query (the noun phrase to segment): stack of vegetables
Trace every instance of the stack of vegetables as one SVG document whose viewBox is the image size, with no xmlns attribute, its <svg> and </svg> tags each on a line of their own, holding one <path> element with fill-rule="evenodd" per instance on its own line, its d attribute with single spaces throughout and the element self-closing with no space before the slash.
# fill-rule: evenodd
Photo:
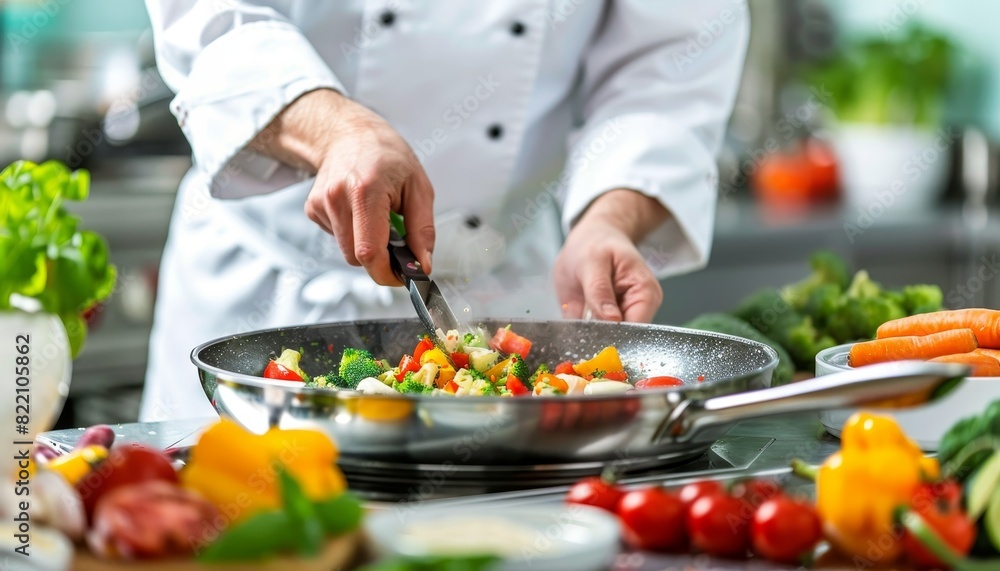
<svg viewBox="0 0 1000 571">
<path fill-rule="evenodd" d="M 954 569 L 958 571 L 1000 570 L 1000 547 L 1000 401 L 991 404 L 983 415 L 960 421 L 946 436 L 938 459 L 926 457 L 892 418 L 859 411 L 843 427 L 840 450 L 815 467 L 794 460 L 793 473 L 816 482 L 815 500 L 784 491 L 776 481 L 764 479 L 739 480 L 726 484 L 713 480 L 696 481 L 676 490 L 658 486 L 618 487 L 612 473 L 581 481 L 571 488 L 565 501 L 602 508 L 620 517 L 622 541 L 634 550 L 677 552 L 694 551 L 717 557 L 740 559 L 752 555 L 784 564 L 805 564 L 827 560 L 842 568 L 845 560 L 855 568 L 882 568 L 904 562 L 917 569 Z"/>
<path fill-rule="evenodd" d="M 912 359 L 961 364 L 970 367 L 972 376 L 1000 377 L 1000 311 L 980 308 L 936 312 L 902 318 L 886 322 L 877 329 L 875 340 L 855 344 L 850 350 L 849 361 L 852 366 L 860 366 L 882 362 Z"/>
<path fill-rule="evenodd" d="M 700 316 L 685 325 L 691 328 L 736 335 L 768 344 L 778 352 L 780 362 L 772 380 L 775 385 L 790 381 L 795 370 L 813 371 L 816 354 L 825 349 L 843 343 L 874 338 L 879 327 L 885 322 L 908 316 L 941 310 L 943 295 L 939 287 L 932 285 L 910 285 L 897 290 L 888 289 L 873 280 L 865 270 L 859 270 L 852 277 L 846 262 L 832 251 L 817 251 L 810 258 L 811 273 L 801 281 L 778 288 L 764 288 L 747 297 L 731 313 L 711 313 Z"/>
<path fill-rule="evenodd" d="M 411 353 L 403 354 L 394 368 L 385 360 L 377 360 L 368 350 L 348 347 L 343 350 L 338 368 L 324 375 L 309 376 L 300 366 L 301 352 L 285 348 L 278 357 L 270 361 L 262 374 L 265 378 L 305 382 L 308 387 L 358 390 L 367 394 L 386 394 L 519 397 L 526 396 L 617 394 L 632 390 L 682 385 L 683 381 L 673 377 L 656 377 L 639 380 L 633 385 L 615 347 L 607 346 L 592 357 L 575 362 L 565 361 L 551 368 L 544 362 L 531 371 L 525 361 L 533 343 L 508 328 L 501 328 L 489 339 L 484 331 L 462 334 L 457 331 L 437 332 L 436 342 L 429 337 L 421 337 Z"/>
<path fill-rule="evenodd" d="M 227 419 L 208 427 L 192 450 L 186 466 L 178 472 L 165 452 L 128 442 L 113 446 L 115 434 L 108 426 L 98 425 L 85 431 L 75 449 L 64 456 L 40 444 L 35 446 L 32 482 L 40 485 L 31 491 L 49 498 L 42 512 L 33 514 L 33 521 L 40 517 L 72 539 L 85 541 L 93 553 L 106 559 L 143 560 L 196 557 L 205 562 L 256 561 L 280 554 L 317 555 L 325 540 L 354 530 L 361 520 L 361 503 L 346 491 L 345 479 L 335 464 L 338 450 L 327 436 L 317 431 L 272 429 L 263 435 L 252 434 Z"/>
</svg>

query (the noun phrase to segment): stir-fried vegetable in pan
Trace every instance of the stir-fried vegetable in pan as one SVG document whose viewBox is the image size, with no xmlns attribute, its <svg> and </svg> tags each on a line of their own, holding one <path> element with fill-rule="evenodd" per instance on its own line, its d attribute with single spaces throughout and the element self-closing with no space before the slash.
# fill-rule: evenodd
<svg viewBox="0 0 1000 571">
<path fill-rule="evenodd" d="M 284 380 L 302 380 L 308 387 L 350 389 L 369 394 L 401 394 L 471 396 L 503 396 L 507 397 L 559 395 L 591 395 L 624 393 L 639 388 L 660 388 L 680 385 L 684 382 L 669 376 L 644 379 L 632 385 L 615 346 L 608 346 L 592 357 L 575 363 L 568 361 L 550 367 L 544 363 L 531 371 L 525 361 L 533 343 L 508 327 L 499 329 L 491 338 L 483 331 L 461 334 L 457 331 L 437 331 L 437 343 L 428 336 L 420 339 L 411 353 L 402 355 L 395 366 L 383 359 L 379 360 L 367 350 L 358 348 L 344 348 L 339 366 L 326 374 L 310 377 L 298 367 L 299 352 L 286 348 L 279 357 L 271 361 L 263 372 L 265 378 Z"/>
</svg>

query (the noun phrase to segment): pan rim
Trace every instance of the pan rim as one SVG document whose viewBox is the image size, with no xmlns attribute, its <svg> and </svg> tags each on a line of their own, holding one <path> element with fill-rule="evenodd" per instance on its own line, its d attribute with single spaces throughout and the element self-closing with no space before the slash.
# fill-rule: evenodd
<svg viewBox="0 0 1000 571">
<path fill-rule="evenodd" d="M 268 328 L 221 336 L 195 346 L 190 353 L 190 360 L 200 371 L 213 374 L 218 380 L 261 388 L 280 388 L 292 394 L 299 395 L 395 400 L 417 402 L 438 402 L 506 403 L 526 401 L 535 402 L 588 402 L 613 401 L 679 393 L 698 392 L 700 386 L 687 384 L 675 387 L 635 390 L 626 393 L 609 395 L 564 395 L 525 399 L 497 396 L 456 397 L 451 399 L 433 395 L 413 395 L 409 394 L 385 395 L 365 394 L 354 390 L 306 387 L 302 382 L 275 380 L 226 370 L 202 361 L 200 353 L 223 342 L 281 331 L 300 330 L 332 326 L 385 325 L 397 325 L 401 323 L 420 324 L 417 318 L 381 318 L 379 319 L 339 321 Z M 595 323 L 614 323 L 620 326 L 653 328 L 658 330 L 691 334 L 698 336 L 725 339 L 762 349 L 769 358 L 765 364 L 757 368 L 714 382 L 707 386 L 725 385 L 746 377 L 753 377 L 775 369 L 779 359 L 776 351 L 764 343 L 733 335 L 664 324 L 624 322 L 598 322 L 580 319 L 536 320 L 521 318 L 498 318 L 490 317 L 482 321 L 497 321 L 511 323 L 537 323 L 545 321 L 593 325 Z"/>
</svg>

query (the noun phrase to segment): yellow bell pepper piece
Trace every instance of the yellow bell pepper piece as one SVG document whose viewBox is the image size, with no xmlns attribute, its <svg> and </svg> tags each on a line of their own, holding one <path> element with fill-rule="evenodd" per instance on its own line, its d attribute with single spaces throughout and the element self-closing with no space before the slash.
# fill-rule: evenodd
<svg viewBox="0 0 1000 571">
<path fill-rule="evenodd" d="M 75 485 L 94 469 L 98 465 L 108 457 L 108 451 L 105 447 L 97 445 L 90 445 L 73 451 L 69 453 L 55 458 L 44 464 L 44 468 L 59 474 L 71 485 Z M 34 460 L 30 464 L 34 464 Z"/>
<path fill-rule="evenodd" d="M 893 513 L 896 508 L 909 502 L 913 493 L 924 478 L 936 476 L 938 471 L 936 462 L 924 457 L 916 443 L 909 439 L 892 418 L 859 411 L 846 422 L 841 435 L 841 450 L 828 458 L 820 468 L 817 477 L 817 510 L 828 538 L 840 551 L 851 557 L 859 557 L 878 565 L 893 563 L 899 556 L 902 548 L 899 534 L 895 531 Z"/>
<path fill-rule="evenodd" d="M 422 365 L 428 362 L 433 362 L 442 368 L 452 366 L 444 352 L 438 348 L 434 348 L 430 349 L 423 352 L 420 358 L 420 364 Z"/>
<path fill-rule="evenodd" d="M 501 361 L 488 370 L 485 374 L 486 378 L 492 381 L 502 378 L 506 379 L 504 372 L 510 363 L 510 357 Z"/>
<path fill-rule="evenodd" d="M 275 465 L 279 462 L 299 483 L 308 497 L 314 500 L 323 500 L 337 495 L 347 487 L 344 477 L 336 466 L 337 450 L 333 442 L 324 434 L 311 430 L 288 430 L 272 429 L 263 435 L 250 433 L 232 421 L 223 419 L 205 431 L 192 449 L 188 464 L 181 473 L 182 485 L 198 492 L 215 505 L 232 520 L 239 521 L 261 511 L 280 508 L 281 500 Z"/>
<path fill-rule="evenodd" d="M 624 370 L 618 352 L 614 346 L 608 346 L 602 350 L 593 358 L 573 366 L 578 375 L 585 376 L 594 374 L 595 371 L 612 372 L 619 372 Z"/>
</svg>

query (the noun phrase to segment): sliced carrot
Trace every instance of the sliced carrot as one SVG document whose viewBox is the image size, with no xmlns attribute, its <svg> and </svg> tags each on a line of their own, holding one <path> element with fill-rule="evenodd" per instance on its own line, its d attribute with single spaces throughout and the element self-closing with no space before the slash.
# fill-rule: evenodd
<svg viewBox="0 0 1000 571">
<path fill-rule="evenodd" d="M 949 310 L 915 315 L 886 322 L 877 329 L 877 339 L 905 336 L 927 335 L 953 329 L 972 329 L 975 333 L 980 347 L 1000 349 L 1000 310 L 976 308 L 957 310 Z"/>
<path fill-rule="evenodd" d="M 970 352 L 977 348 L 977 337 L 971 329 L 957 329 L 921 336 L 902 336 L 857 343 L 852 347 L 849 356 L 849 364 L 855 367 L 884 362 L 911 359 L 924 360 L 946 355 Z"/>
<path fill-rule="evenodd" d="M 1000 376 L 1000 361 L 991 356 L 973 351 L 972 352 L 942 356 L 930 359 L 931 362 L 950 363 L 954 363 L 969 366 L 972 370 L 970 376 L 975 377 L 996 377 Z"/>
<path fill-rule="evenodd" d="M 553 374 L 547 373 L 542 373 L 536 380 L 536 385 L 541 384 L 547 385 L 564 393 L 568 392 L 569 387 L 567 382 Z"/>
</svg>

